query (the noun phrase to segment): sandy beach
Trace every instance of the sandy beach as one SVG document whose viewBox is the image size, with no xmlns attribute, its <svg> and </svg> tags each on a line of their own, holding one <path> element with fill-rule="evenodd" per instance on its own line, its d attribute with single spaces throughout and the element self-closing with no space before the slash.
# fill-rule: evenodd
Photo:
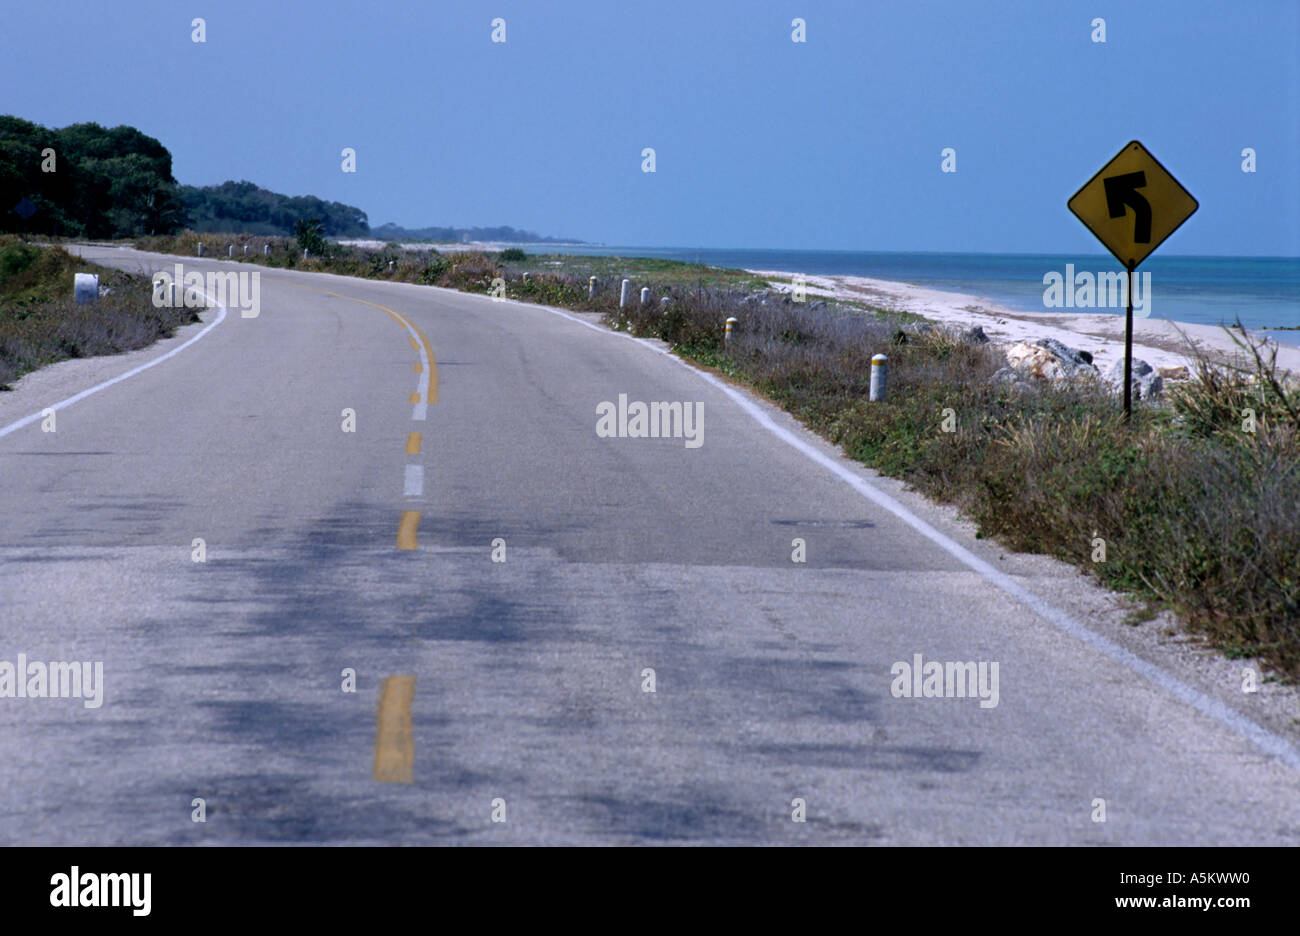
<svg viewBox="0 0 1300 936">
<path fill-rule="evenodd" d="M 1125 316 L 1099 313 L 1034 313 L 1013 311 L 982 297 L 860 276 L 799 274 L 786 271 L 750 270 L 756 275 L 786 279 L 802 276 L 807 284 L 807 295 L 865 303 L 877 307 L 917 314 L 940 324 L 966 328 L 979 324 L 993 343 L 1008 346 L 1023 341 L 1032 342 L 1040 338 L 1054 338 L 1072 347 L 1091 352 L 1102 375 L 1123 357 Z M 1190 366 L 1195 361 L 1187 342 L 1212 358 L 1229 359 L 1240 351 L 1222 327 L 1180 322 L 1152 317 L 1134 319 L 1134 357 L 1159 368 Z M 1300 349 L 1278 344 L 1278 366 L 1300 375 Z M 773 289 L 787 293 L 793 287 L 774 283 Z"/>
</svg>

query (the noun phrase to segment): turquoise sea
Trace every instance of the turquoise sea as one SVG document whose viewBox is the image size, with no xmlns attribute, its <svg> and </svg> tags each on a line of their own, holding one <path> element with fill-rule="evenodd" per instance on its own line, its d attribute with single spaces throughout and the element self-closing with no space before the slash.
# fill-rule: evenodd
<svg viewBox="0 0 1300 936">
<path fill-rule="evenodd" d="M 782 270 L 812 274 L 859 275 L 978 295 L 1015 311 L 1057 313 L 1072 311 L 1045 307 L 1043 276 L 1052 271 L 1064 276 L 1067 264 L 1073 264 L 1076 273 L 1122 272 L 1122 267 L 1109 255 L 884 252 L 585 246 L 545 247 L 530 244 L 527 249 L 577 254 L 657 257 L 736 268 Z M 1281 343 L 1300 347 L 1300 257 L 1230 257 L 1156 256 L 1144 263 L 1138 272 L 1151 272 L 1152 300 L 1149 317 L 1203 324 L 1230 324 L 1238 317 L 1249 328 L 1270 334 Z M 1123 309 L 1086 309 L 1081 311 L 1124 313 Z"/>
</svg>

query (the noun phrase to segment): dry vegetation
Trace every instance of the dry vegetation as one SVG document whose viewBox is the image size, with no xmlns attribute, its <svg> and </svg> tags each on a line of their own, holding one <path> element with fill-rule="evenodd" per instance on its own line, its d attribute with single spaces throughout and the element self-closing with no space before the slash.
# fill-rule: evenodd
<svg viewBox="0 0 1300 936">
<path fill-rule="evenodd" d="M 152 302 L 152 286 L 147 277 L 99 267 L 76 258 L 59 247 L 36 247 L 14 236 L 0 237 L 0 391 L 23 374 L 59 360 L 123 352 L 140 348 L 173 333 L 176 327 L 197 319 L 191 309 L 156 308 Z M 93 304 L 77 305 L 73 300 L 73 280 L 75 272 L 97 272 L 103 296 Z"/>
</svg>

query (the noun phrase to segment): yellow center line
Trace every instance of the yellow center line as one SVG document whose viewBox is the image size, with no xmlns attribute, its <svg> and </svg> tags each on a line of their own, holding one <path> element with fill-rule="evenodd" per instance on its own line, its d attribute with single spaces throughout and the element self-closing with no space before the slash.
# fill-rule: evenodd
<svg viewBox="0 0 1300 936">
<path fill-rule="evenodd" d="M 415 675 L 388 676 L 383 682 L 378 706 L 375 742 L 374 779 L 380 782 L 413 784 L 413 770 L 414 752 L 411 711 L 415 685 Z"/>
<path fill-rule="evenodd" d="M 418 549 L 417 532 L 421 514 L 419 510 L 407 510 L 402 512 L 397 533 L 397 548 L 401 550 L 413 550 Z"/>
<path fill-rule="evenodd" d="M 425 403 L 438 403 L 438 369 L 431 345 L 421 329 L 400 313 L 389 307 L 325 289 L 294 283 L 285 283 L 285 285 L 359 303 L 383 311 L 408 330 L 408 341 L 417 353 L 423 353 L 429 364 L 429 372 L 421 382 L 424 386 L 426 395 Z M 402 512 L 397 535 L 397 549 L 402 550 L 418 550 L 417 532 L 420 519 L 420 511 L 409 510 Z M 407 443 L 406 454 L 419 454 L 421 435 L 417 433 L 410 433 Z M 409 394 L 408 400 L 411 405 L 421 404 L 421 393 L 417 391 Z M 423 363 L 415 362 L 415 371 L 418 375 L 424 373 Z M 414 332 L 418 339 L 411 337 L 410 332 Z M 378 759 L 375 767 L 378 774 Z"/>
<path fill-rule="evenodd" d="M 370 301 L 340 294 L 326 289 L 292 283 L 283 283 L 290 287 L 308 290 L 366 305 L 386 313 L 418 336 L 419 343 L 408 335 L 408 339 L 414 349 L 418 352 L 422 345 L 430 365 L 428 380 L 428 403 L 438 403 L 438 371 L 431 344 L 420 328 L 396 310 Z"/>
<path fill-rule="evenodd" d="M 388 676 L 382 685 L 378 708 L 375 740 L 374 779 L 379 782 L 412 784 L 413 780 L 414 748 L 411 713 L 415 684 L 414 675 Z M 385 312 L 419 337 L 419 343 L 408 334 L 408 340 L 416 353 L 423 351 L 429 363 L 427 402 L 436 404 L 438 382 L 436 361 L 427 338 L 415 324 L 391 308 L 324 289 L 286 282 L 290 287 L 305 289 L 370 306 Z M 397 549 L 418 550 L 417 533 L 421 515 L 419 510 L 402 510 L 397 536 Z M 422 434 L 413 432 L 408 435 L 406 450 L 407 454 L 420 454 Z M 410 403 L 420 403 L 420 392 L 410 394 Z M 415 373 L 423 373 L 423 366 L 416 362 Z"/>
</svg>

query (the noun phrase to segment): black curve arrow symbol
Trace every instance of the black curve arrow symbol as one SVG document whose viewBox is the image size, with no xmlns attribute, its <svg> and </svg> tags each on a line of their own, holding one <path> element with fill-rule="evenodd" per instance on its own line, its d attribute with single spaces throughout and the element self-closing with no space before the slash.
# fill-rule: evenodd
<svg viewBox="0 0 1300 936">
<path fill-rule="evenodd" d="M 1113 219 L 1125 217 L 1126 205 L 1131 206 L 1135 214 L 1134 242 L 1140 244 L 1150 243 L 1151 237 L 1152 212 L 1149 202 L 1136 190 L 1146 185 L 1145 172 L 1138 171 L 1103 179 L 1109 216 Z"/>
</svg>

